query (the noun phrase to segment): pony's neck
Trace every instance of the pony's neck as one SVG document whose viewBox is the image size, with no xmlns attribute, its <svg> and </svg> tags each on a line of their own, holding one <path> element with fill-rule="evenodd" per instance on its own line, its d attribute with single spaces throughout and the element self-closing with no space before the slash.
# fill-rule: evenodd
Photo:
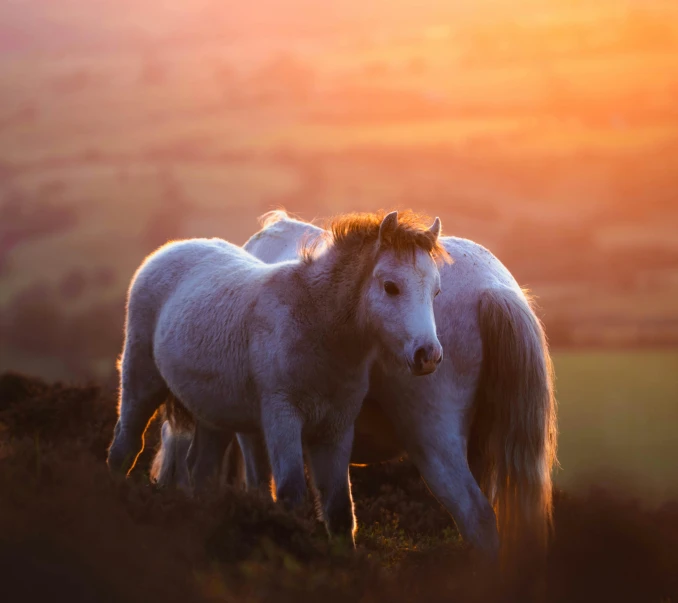
<svg viewBox="0 0 678 603">
<path fill-rule="evenodd" d="M 356 353 L 369 347 L 369 343 L 374 341 L 366 311 L 364 298 L 372 268 L 373 260 L 372 253 L 363 249 L 353 253 L 348 250 L 341 250 L 330 246 L 302 268 L 308 307 L 312 308 L 321 323 L 320 331 L 324 333 L 325 341 L 328 346 L 339 345 L 345 348 L 353 348 Z"/>
</svg>

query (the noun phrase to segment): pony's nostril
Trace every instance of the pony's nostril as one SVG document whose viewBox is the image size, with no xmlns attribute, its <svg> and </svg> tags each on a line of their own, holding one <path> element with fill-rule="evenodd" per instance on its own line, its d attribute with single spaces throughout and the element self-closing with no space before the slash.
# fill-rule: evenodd
<svg viewBox="0 0 678 603">
<path fill-rule="evenodd" d="M 420 347 L 415 351 L 414 358 L 414 365 L 420 366 L 424 364 L 427 360 L 427 352 L 424 347 Z"/>
</svg>

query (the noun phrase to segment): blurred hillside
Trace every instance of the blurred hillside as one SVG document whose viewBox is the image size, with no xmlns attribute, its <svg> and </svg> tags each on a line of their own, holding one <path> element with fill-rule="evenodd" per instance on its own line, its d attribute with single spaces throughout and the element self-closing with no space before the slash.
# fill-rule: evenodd
<svg viewBox="0 0 678 603">
<path fill-rule="evenodd" d="M 107 377 L 120 346 L 125 289 L 134 270 L 146 254 L 171 237 L 222 236 L 240 244 L 257 229 L 256 216 L 280 205 L 308 220 L 347 210 L 410 207 L 441 216 L 446 233 L 471 238 L 490 248 L 539 299 L 541 314 L 554 347 L 678 346 L 678 4 L 672 1 L 530 1 L 484 0 L 474 3 L 423 1 L 322 3 L 300 0 L 251 3 L 105 0 L 31 0 L 0 4 L 0 365 L 56 377 Z"/>
</svg>

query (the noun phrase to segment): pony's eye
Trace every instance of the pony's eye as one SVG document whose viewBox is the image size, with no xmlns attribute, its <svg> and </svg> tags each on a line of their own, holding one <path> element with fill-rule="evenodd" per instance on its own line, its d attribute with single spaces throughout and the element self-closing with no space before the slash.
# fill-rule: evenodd
<svg viewBox="0 0 678 603">
<path fill-rule="evenodd" d="M 391 296 L 395 296 L 399 294 L 400 292 L 399 288 L 398 287 L 394 282 L 390 281 L 385 281 L 384 285 L 384 289 L 387 294 Z"/>
<path fill-rule="evenodd" d="M 435 294 L 434 297 L 436 297 L 442 292 L 440 291 L 442 290 L 438 289 Z"/>
</svg>

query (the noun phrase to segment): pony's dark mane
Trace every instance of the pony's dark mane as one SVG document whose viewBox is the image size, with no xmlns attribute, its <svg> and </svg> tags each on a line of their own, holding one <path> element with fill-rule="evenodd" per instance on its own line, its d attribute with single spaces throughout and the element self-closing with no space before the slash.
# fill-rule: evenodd
<svg viewBox="0 0 678 603">
<path fill-rule="evenodd" d="M 342 251 L 353 252 L 365 245 L 372 245 L 378 241 L 380 226 L 387 212 L 380 211 L 375 213 L 350 213 L 333 218 L 324 225 L 327 234 L 304 243 L 300 254 L 306 263 L 312 262 L 318 245 L 325 239 L 330 245 Z M 431 221 L 425 216 L 409 210 L 399 211 L 397 227 L 382 240 L 382 250 L 392 250 L 400 254 L 409 254 L 414 255 L 417 250 L 423 250 L 437 261 L 449 261 L 449 255 L 439 240 L 429 230 Z"/>
</svg>

